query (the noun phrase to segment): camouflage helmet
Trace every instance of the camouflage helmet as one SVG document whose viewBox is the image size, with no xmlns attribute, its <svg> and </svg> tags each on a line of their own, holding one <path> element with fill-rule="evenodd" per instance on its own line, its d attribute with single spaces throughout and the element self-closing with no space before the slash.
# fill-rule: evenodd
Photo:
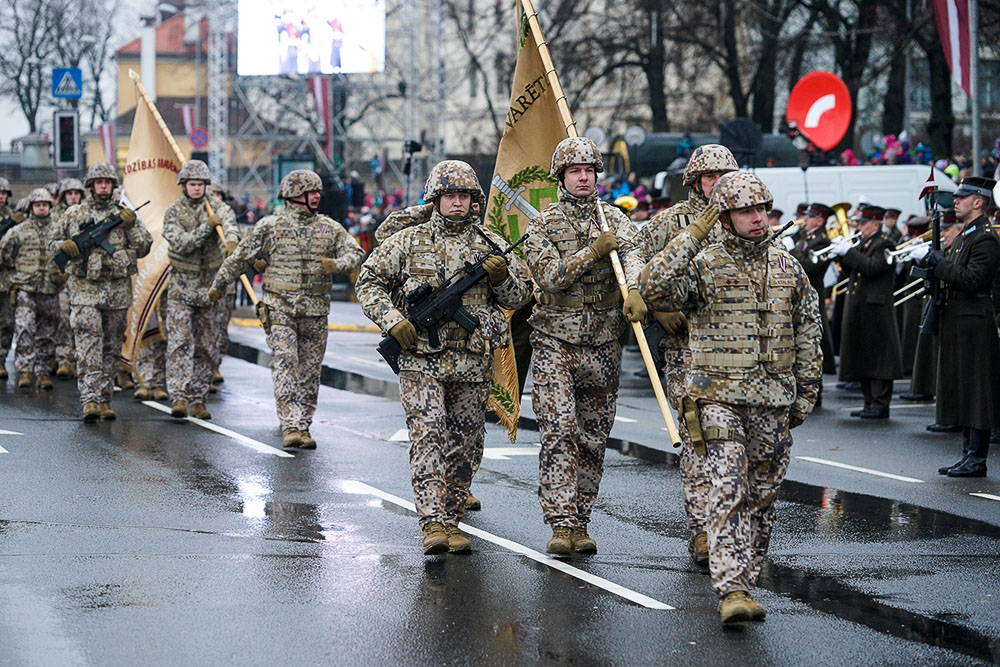
<svg viewBox="0 0 1000 667">
<path fill-rule="evenodd" d="M 553 153 L 550 168 L 550 174 L 558 178 L 564 169 L 573 164 L 593 164 L 597 172 L 604 172 L 604 164 L 601 152 L 597 145 L 590 139 L 586 137 L 569 137 L 559 142 Z"/>
<path fill-rule="evenodd" d="M 31 191 L 26 198 L 26 201 L 29 206 L 37 202 L 43 202 L 53 205 L 53 199 L 47 188 L 41 187 L 43 188 L 36 188 Z"/>
<path fill-rule="evenodd" d="M 96 179 L 105 178 L 111 179 L 115 186 L 119 184 L 116 168 L 109 163 L 105 162 L 97 162 L 90 166 L 87 170 L 84 183 L 85 187 L 90 187 Z"/>
<path fill-rule="evenodd" d="M 424 185 L 424 200 L 428 202 L 436 201 L 443 194 L 449 192 L 463 192 L 468 193 L 482 206 L 485 202 L 485 197 L 474 169 L 467 162 L 456 160 L 445 160 L 438 163 L 432 168 Z"/>
<path fill-rule="evenodd" d="M 11 189 L 10 184 L 7 178 L 0 177 L 0 192 L 5 192 L 10 196 L 13 194 Z"/>
<path fill-rule="evenodd" d="M 732 210 L 763 204 L 767 210 L 771 210 L 773 203 L 773 196 L 765 184 L 756 174 L 746 171 L 735 171 L 727 173 L 720 177 L 711 192 L 710 203 L 718 206 L 720 213 Z"/>
<path fill-rule="evenodd" d="M 177 180 L 177 184 L 181 185 L 189 180 L 202 180 L 207 184 L 211 182 L 211 177 L 209 169 L 204 161 L 193 159 L 183 163 L 178 173 Z"/>
<path fill-rule="evenodd" d="M 739 170 L 739 166 L 730 150 L 719 144 L 706 144 L 695 148 L 685 168 L 683 175 L 683 186 L 691 187 L 703 174 L 722 172 L 731 172 Z"/>
<path fill-rule="evenodd" d="M 62 197 L 65 193 L 76 190 L 81 192 L 81 194 L 86 190 L 83 184 L 79 179 L 73 178 L 66 178 L 61 181 L 58 192 L 58 197 Z"/>
<path fill-rule="evenodd" d="M 208 185 L 208 190 L 210 194 L 216 194 L 222 196 L 223 198 L 227 195 L 225 189 L 220 183 L 212 183 Z"/>
<path fill-rule="evenodd" d="M 51 197 L 54 199 L 57 197 L 59 190 L 59 184 L 56 182 L 50 182 L 43 185 L 44 189 L 48 191 Z"/>
<path fill-rule="evenodd" d="M 298 197 L 306 193 L 313 192 L 321 192 L 323 188 L 322 180 L 316 172 L 309 170 L 300 170 L 293 170 L 283 178 L 279 184 L 278 193 L 278 198 L 286 200 Z"/>
</svg>

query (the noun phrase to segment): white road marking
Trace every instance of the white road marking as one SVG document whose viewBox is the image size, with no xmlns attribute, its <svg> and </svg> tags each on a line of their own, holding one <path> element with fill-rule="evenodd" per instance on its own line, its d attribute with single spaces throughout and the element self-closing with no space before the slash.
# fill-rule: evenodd
<svg viewBox="0 0 1000 667">
<path fill-rule="evenodd" d="M 674 607 L 624 587 L 618 584 L 578 569 L 564 562 L 514 542 L 461 522 L 458 526 L 468 534 L 492 543 L 571 576 L 649 609 L 664 610 L 674 610 Z M 345 492 L 372 495 L 415 513 L 416 509 L 413 503 L 359 481 L 345 480 L 339 484 Z"/>
<path fill-rule="evenodd" d="M 293 454 L 270 446 L 258 441 L 238 433 L 203 420 L 192 417 L 185 418 L 191 423 L 196 424 L 206 429 L 229 437 L 259 452 L 287 458 L 294 458 Z M 146 400 L 143 404 L 167 414 L 171 414 L 171 408 L 156 402 Z"/>
<path fill-rule="evenodd" d="M 638 421 L 635 419 L 629 418 L 616 415 L 613 420 L 617 422 L 628 423 L 635 423 Z"/>
<path fill-rule="evenodd" d="M 23 435 L 23 433 L 12 431 L 1 429 L 0 430 L 0 435 Z"/>
<path fill-rule="evenodd" d="M 973 492 L 969 495 L 973 496 L 991 500 L 1000 501 L 1000 496 L 995 495 L 986 493 L 977 492 Z"/>
<path fill-rule="evenodd" d="M 390 442 L 408 442 L 409 440 L 408 429 L 400 429 L 393 434 L 389 439 Z"/>
<path fill-rule="evenodd" d="M 796 456 L 797 459 L 805 461 L 863 473 L 910 483 L 924 483 L 923 480 L 883 472 L 862 467 L 854 466 L 824 459 L 805 456 Z"/>
<path fill-rule="evenodd" d="M 509 460 L 509 456 L 537 456 L 541 449 L 540 445 L 529 445 L 524 447 L 496 447 L 484 448 L 483 458 L 497 460 Z"/>
<path fill-rule="evenodd" d="M 4 454 L 9 453 L 8 450 L 4 449 L 1 445 L 0 448 L 0 454 Z"/>
<path fill-rule="evenodd" d="M 930 403 L 894 403 L 891 407 L 892 410 L 905 409 L 914 409 L 919 408 L 934 407 L 936 404 L 932 402 Z M 841 408 L 840 411 L 844 412 L 862 410 L 864 406 L 857 406 L 855 407 L 851 407 Z"/>
</svg>

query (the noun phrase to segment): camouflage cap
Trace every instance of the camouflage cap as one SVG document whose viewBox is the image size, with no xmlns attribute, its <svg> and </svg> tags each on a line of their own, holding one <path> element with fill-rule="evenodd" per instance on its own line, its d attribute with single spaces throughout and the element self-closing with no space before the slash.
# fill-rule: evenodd
<svg viewBox="0 0 1000 667">
<path fill-rule="evenodd" d="M 604 172 L 604 164 L 601 152 L 597 145 L 590 139 L 586 137 L 569 137 L 559 142 L 553 153 L 550 168 L 550 173 L 558 178 L 564 169 L 573 164 L 593 164 L 597 172 Z"/>
<path fill-rule="evenodd" d="M 770 210 L 773 204 L 773 196 L 765 184 L 756 174 L 746 171 L 733 171 L 725 174 L 719 178 L 712 190 L 709 201 L 718 207 L 720 212 L 738 209 L 764 204 L 767 210 Z"/>
<path fill-rule="evenodd" d="M 47 190 L 53 199 L 58 195 L 59 189 L 59 184 L 56 182 L 47 183 L 43 186 L 45 190 Z"/>
<path fill-rule="evenodd" d="M 84 192 L 85 188 L 83 184 L 79 179 L 73 178 L 66 178 L 61 181 L 59 186 L 58 195 L 59 197 L 68 192 L 76 190 L 76 191 Z"/>
<path fill-rule="evenodd" d="M 86 187 L 90 187 L 95 179 L 107 178 L 112 180 L 114 185 L 118 185 L 118 178 L 116 168 L 107 162 L 99 162 L 90 166 L 87 170 L 84 183 Z"/>
<path fill-rule="evenodd" d="M 0 177 L 0 191 L 7 192 L 8 196 L 12 195 L 12 191 L 9 182 L 7 178 Z"/>
<path fill-rule="evenodd" d="M 321 192 L 323 188 L 322 180 L 316 172 L 309 170 L 294 170 L 288 174 L 281 180 L 278 190 L 278 197 L 285 200 L 297 197 L 309 192 Z"/>
<path fill-rule="evenodd" d="M 53 199 L 47 188 L 36 188 L 31 191 L 26 198 L 27 203 L 30 205 L 37 202 L 44 202 L 49 204 L 53 204 Z"/>
<path fill-rule="evenodd" d="M 685 168 L 682 181 L 685 186 L 690 187 L 704 174 L 721 172 L 726 173 L 739 170 L 739 166 L 730 150 L 721 144 L 705 144 L 695 148 Z"/>
<path fill-rule="evenodd" d="M 177 181 L 178 185 L 190 180 L 202 180 L 207 184 L 211 182 L 211 175 L 208 166 L 202 161 L 197 159 L 185 161 L 178 172 Z"/>
<path fill-rule="evenodd" d="M 432 168 L 425 183 L 424 190 L 424 200 L 431 203 L 446 192 L 467 192 L 482 206 L 485 202 L 485 197 L 474 169 L 466 162 L 455 160 L 446 160 L 438 163 Z"/>
</svg>

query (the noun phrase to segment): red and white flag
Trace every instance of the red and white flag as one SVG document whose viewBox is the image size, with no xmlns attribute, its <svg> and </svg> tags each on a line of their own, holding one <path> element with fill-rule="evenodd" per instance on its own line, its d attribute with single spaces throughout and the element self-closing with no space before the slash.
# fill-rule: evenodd
<svg viewBox="0 0 1000 667">
<path fill-rule="evenodd" d="M 195 104 L 178 104 L 177 108 L 180 114 L 186 136 L 190 139 L 195 125 Z"/>
<path fill-rule="evenodd" d="M 115 141 L 115 125 L 112 121 L 98 125 L 98 132 L 101 139 L 103 148 L 105 153 L 105 161 L 113 164 L 117 164 L 117 159 Z"/>
<path fill-rule="evenodd" d="M 944 53 L 954 80 L 960 85 L 967 95 L 971 95 L 971 60 L 970 37 L 970 11 L 969 0 L 933 0 L 936 22 Z"/>
<path fill-rule="evenodd" d="M 325 151 L 328 157 L 332 159 L 332 124 L 331 101 L 331 82 L 329 77 L 321 76 L 311 76 L 309 81 L 316 105 L 318 115 L 323 124 L 326 137 Z"/>
</svg>

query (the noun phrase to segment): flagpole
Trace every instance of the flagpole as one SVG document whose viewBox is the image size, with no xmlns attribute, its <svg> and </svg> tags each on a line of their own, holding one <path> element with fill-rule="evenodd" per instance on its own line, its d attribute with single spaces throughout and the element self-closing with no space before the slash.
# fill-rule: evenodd
<svg viewBox="0 0 1000 667">
<path fill-rule="evenodd" d="M 142 84 L 140 75 L 130 68 L 129 76 L 133 81 L 140 96 L 145 103 L 179 162 L 183 164 L 185 158 L 181 150 L 168 129 L 164 120 Z M 245 274 L 240 274 L 241 281 L 252 302 L 256 306 L 258 300 L 251 284 Z M 204 206 L 209 215 L 215 214 L 208 200 L 207 191 Z M 226 244 L 225 235 L 220 225 L 216 230 L 221 241 Z"/>
<path fill-rule="evenodd" d="M 973 176 L 979 176 L 981 141 L 980 111 L 978 65 L 979 61 L 978 54 L 978 0 L 969 0 L 970 83 L 971 109 L 972 158 Z"/>
<path fill-rule="evenodd" d="M 536 42 L 538 51 L 551 89 L 556 98 L 557 107 L 567 135 L 571 137 L 579 136 L 563 90 L 547 47 L 536 12 L 531 0 L 520 0 L 526 13 L 528 24 Z M 663 418 L 672 444 L 676 447 L 680 446 L 680 438 L 664 393 L 659 373 L 655 366 L 642 326 L 639 322 L 631 322 L 634 333 Z M 623 299 L 628 297 L 628 287 L 618 252 L 613 250 L 609 255 Z M 610 230 L 603 206 L 599 200 L 597 209 L 602 231 Z"/>
</svg>

